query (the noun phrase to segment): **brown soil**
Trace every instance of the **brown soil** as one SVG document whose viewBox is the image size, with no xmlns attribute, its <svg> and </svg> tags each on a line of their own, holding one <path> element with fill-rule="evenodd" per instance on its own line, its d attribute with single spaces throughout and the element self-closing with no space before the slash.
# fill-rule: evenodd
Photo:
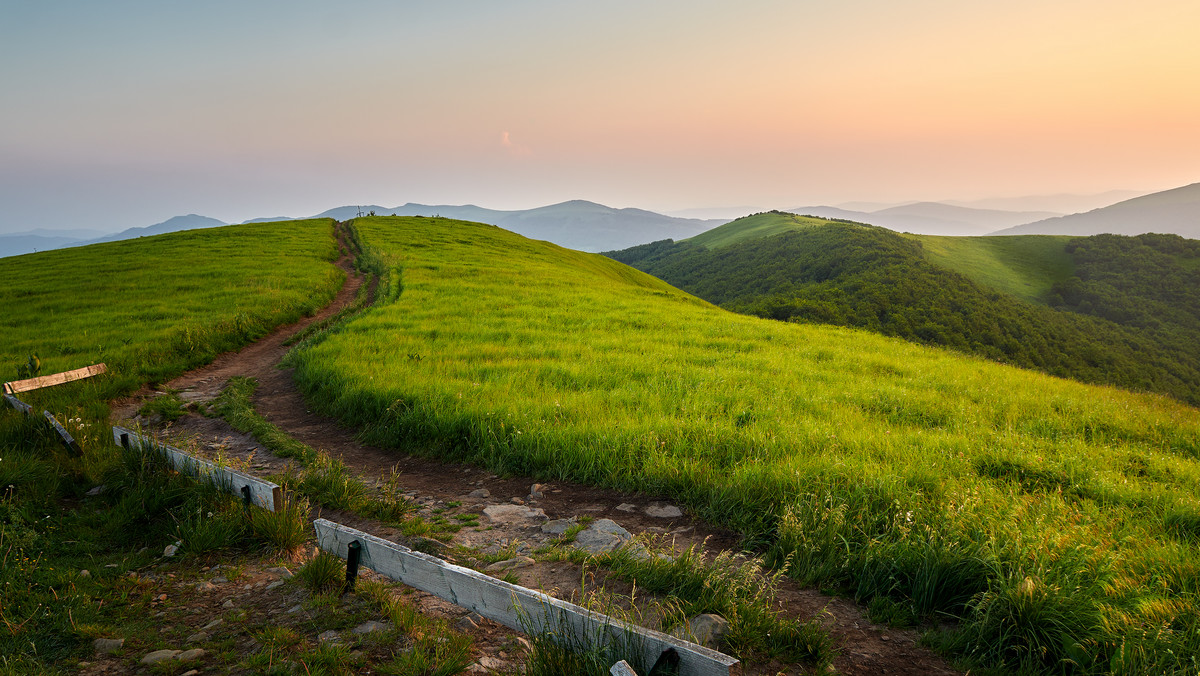
<svg viewBox="0 0 1200 676">
<path fill-rule="evenodd" d="M 644 534 L 679 547 L 702 545 L 710 554 L 722 549 L 737 550 L 738 536 L 688 516 L 663 519 L 645 514 L 647 506 L 670 504 L 653 496 L 624 494 L 566 482 L 541 485 L 542 497 L 530 497 L 533 480 L 527 477 L 499 477 L 476 467 L 441 463 L 359 443 L 354 432 L 310 411 L 294 383 L 291 370 L 278 367 L 288 349 L 283 343 L 310 324 L 333 315 L 352 303 L 363 281 L 345 258 L 338 263 L 347 273 L 347 282 L 332 303 L 314 316 L 278 330 L 237 352 L 221 355 L 213 363 L 185 374 L 165 385 L 189 402 L 215 399 L 231 376 L 257 377 L 259 386 L 253 402 L 260 414 L 298 440 L 339 458 L 362 477 L 380 480 L 399 471 L 399 487 L 426 517 L 481 513 L 484 507 L 518 500 L 543 510 L 549 519 L 580 517 L 610 518 L 635 535 Z M 833 665 L 839 674 L 951 675 L 960 673 L 918 643 L 918 631 L 893 629 L 870 622 L 863 608 L 848 600 L 803 588 L 783 579 L 778 594 L 779 607 L 789 615 L 805 619 L 819 616 L 834 638 L 840 653 Z M 222 420 L 189 414 L 163 430 L 202 452 L 219 449 L 227 457 L 240 458 L 250 470 L 264 475 L 284 471 L 290 462 L 272 455 L 252 437 L 235 431 Z M 540 562 L 513 571 L 522 584 L 570 600 L 578 600 L 582 581 L 587 592 L 601 588 L 620 597 L 629 587 L 591 568 L 585 571 L 567 562 Z M 482 514 L 479 521 L 489 525 L 459 530 L 451 544 L 472 548 L 484 555 L 502 550 L 525 554 L 548 540 L 536 523 L 492 523 Z M 485 619 L 472 631 L 480 655 L 494 656 L 515 644 L 514 632 Z M 395 529 L 353 515 L 326 511 L 325 517 L 391 540 L 405 539 Z M 146 390 L 127 400 L 113 403 L 114 422 L 132 420 L 147 427 L 156 421 L 136 417 L 141 403 L 156 393 Z M 423 612 L 455 620 L 467 612 L 426 594 L 416 593 Z M 796 667 L 774 663 L 742 664 L 742 674 L 787 674 Z M 480 488 L 490 492 L 490 498 L 469 497 Z"/>
</svg>

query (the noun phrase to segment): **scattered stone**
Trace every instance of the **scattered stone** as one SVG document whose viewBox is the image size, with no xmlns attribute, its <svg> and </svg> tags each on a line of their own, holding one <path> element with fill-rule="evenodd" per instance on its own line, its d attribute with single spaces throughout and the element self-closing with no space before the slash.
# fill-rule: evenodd
<svg viewBox="0 0 1200 676">
<path fill-rule="evenodd" d="M 886 634 L 881 634 L 880 638 L 881 641 L 886 642 L 890 641 L 890 637 Z"/>
<path fill-rule="evenodd" d="M 494 572 L 510 570 L 531 566 L 535 564 L 535 560 L 527 556 L 518 556 L 513 558 L 491 564 L 484 569 L 485 572 Z"/>
<path fill-rule="evenodd" d="M 615 508 L 619 511 L 626 512 L 633 512 L 637 509 L 636 505 L 629 503 L 622 503 Z"/>
<path fill-rule="evenodd" d="M 531 486 L 530 492 L 528 498 L 532 500 L 540 499 L 544 497 L 544 485 L 536 483 Z"/>
<path fill-rule="evenodd" d="M 166 649 L 155 651 L 148 654 L 143 657 L 140 662 L 146 665 L 151 665 L 160 663 L 175 658 L 183 652 L 179 650 Z"/>
<path fill-rule="evenodd" d="M 212 578 L 211 582 L 215 584 L 221 584 L 228 583 L 228 579 L 223 576 L 217 576 Z"/>
<path fill-rule="evenodd" d="M 298 604 L 285 611 L 290 614 L 293 614 L 302 610 L 302 604 Z"/>
<path fill-rule="evenodd" d="M 727 633 L 729 628 L 729 622 L 719 615 L 707 613 L 698 616 L 689 621 L 688 625 L 676 628 L 670 635 L 687 640 L 691 640 L 701 645 L 711 648 L 715 648 Z"/>
<path fill-rule="evenodd" d="M 492 505 L 485 508 L 482 513 L 495 523 L 510 523 L 514 524 L 523 522 L 544 520 L 547 518 L 542 508 L 531 508 L 520 505 L 512 504 L 510 505 Z"/>
<path fill-rule="evenodd" d="M 124 638 L 115 639 L 101 638 L 94 639 L 93 645 L 96 652 L 102 654 L 109 654 L 114 653 L 123 648 Z"/>
<path fill-rule="evenodd" d="M 682 516 L 682 512 L 678 507 L 671 505 L 650 505 L 645 508 L 644 513 L 649 516 L 656 518 L 677 518 Z"/>
<path fill-rule="evenodd" d="M 510 503 L 517 505 L 524 505 L 526 501 L 519 497 L 514 497 L 510 499 Z"/>
<path fill-rule="evenodd" d="M 201 581 L 195 584 L 195 588 L 199 591 L 211 591 L 216 589 L 216 585 L 215 585 L 208 581 Z"/>
<path fill-rule="evenodd" d="M 609 519 L 598 519 L 587 528 L 576 535 L 575 546 L 593 554 L 607 553 L 616 549 L 622 544 L 632 539 L 630 532 L 620 526 L 615 522 Z"/>
<path fill-rule="evenodd" d="M 682 535 L 690 532 L 694 530 L 694 527 L 690 526 L 680 527 L 670 531 L 670 535 Z"/>
<path fill-rule="evenodd" d="M 202 626 L 202 631 L 207 631 L 216 627 L 223 623 L 223 619 L 218 618 L 211 621 L 203 627 Z"/>
<path fill-rule="evenodd" d="M 229 609 L 233 609 L 235 606 L 232 600 L 230 599 L 228 600 L 227 600 L 222 604 L 222 608 Z"/>
<path fill-rule="evenodd" d="M 669 528 L 659 527 L 648 527 L 644 529 L 644 532 L 654 534 L 666 534 L 669 532 Z"/>
<path fill-rule="evenodd" d="M 191 635 L 186 639 L 186 643 L 190 644 L 199 643 L 203 643 L 207 642 L 210 638 L 209 634 L 205 632 L 201 631 Z"/>
<path fill-rule="evenodd" d="M 479 659 L 477 663 L 478 665 L 490 670 L 498 670 L 507 666 L 506 662 L 500 659 L 489 656 L 484 656 Z"/>
<path fill-rule="evenodd" d="M 285 584 L 283 580 L 278 580 L 271 583 L 266 586 L 266 590 L 270 591 L 280 587 Z"/>
<path fill-rule="evenodd" d="M 341 641 L 341 637 L 338 631 L 330 629 L 322 633 L 317 636 L 319 642 L 324 643 L 338 643 Z"/>
<path fill-rule="evenodd" d="M 92 488 L 84 494 L 89 497 L 94 497 L 100 495 L 106 491 L 106 485 L 99 485 Z"/>
<path fill-rule="evenodd" d="M 557 519 L 543 523 L 540 530 L 544 533 L 554 535 L 561 535 L 571 528 L 578 524 L 577 517 L 572 517 L 568 519 Z"/>
<path fill-rule="evenodd" d="M 205 649 L 195 648 L 183 652 L 177 655 L 176 659 L 182 662 L 194 660 L 203 657 L 206 653 Z"/>
<path fill-rule="evenodd" d="M 178 546 L 174 545 L 169 545 L 164 548 L 163 557 L 169 558 L 174 556 L 178 550 Z"/>
<path fill-rule="evenodd" d="M 371 620 L 363 623 L 353 629 L 351 633 L 358 634 L 364 634 L 387 631 L 391 628 L 391 624 L 377 621 Z"/>
<path fill-rule="evenodd" d="M 491 497 L 491 494 L 489 490 L 485 488 L 481 488 L 473 491 L 468 494 L 468 498 L 486 499 Z"/>
<path fill-rule="evenodd" d="M 279 566 L 265 569 L 265 572 L 270 574 L 279 576 L 282 579 L 291 579 L 294 575 L 286 566 Z"/>
<path fill-rule="evenodd" d="M 478 628 L 478 626 L 469 615 L 460 618 L 455 624 L 456 628 L 460 631 L 467 632 Z"/>
<path fill-rule="evenodd" d="M 79 577 L 84 578 L 90 578 L 91 574 L 89 570 L 85 569 L 82 569 L 79 573 Z"/>
<path fill-rule="evenodd" d="M 192 669 L 185 672 L 180 676 L 197 676 L 200 674 L 200 670 Z"/>
</svg>

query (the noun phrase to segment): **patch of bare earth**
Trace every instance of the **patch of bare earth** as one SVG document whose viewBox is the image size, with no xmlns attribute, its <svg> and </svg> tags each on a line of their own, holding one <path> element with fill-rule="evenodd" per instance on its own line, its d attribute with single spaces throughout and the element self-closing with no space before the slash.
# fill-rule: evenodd
<svg viewBox="0 0 1200 676">
<path fill-rule="evenodd" d="M 398 471 L 400 488 L 427 521 L 476 514 L 480 526 L 459 529 L 448 545 L 470 548 L 483 557 L 500 553 L 527 554 L 554 538 L 540 527 L 549 520 L 590 517 L 612 519 L 635 535 L 643 534 L 678 548 L 702 544 L 710 554 L 723 549 L 737 550 L 738 535 L 684 515 L 671 517 L 655 516 L 667 503 L 652 496 L 623 494 L 565 482 L 540 485 L 540 495 L 531 495 L 533 480 L 527 477 L 499 477 L 475 467 L 437 462 L 358 443 L 354 432 L 310 411 L 294 383 L 291 370 L 277 367 L 288 349 L 283 343 L 313 322 L 334 315 L 353 301 L 363 280 L 342 260 L 349 277 L 333 303 L 314 316 L 277 330 L 261 340 L 165 384 L 189 402 L 215 399 L 231 376 L 252 376 L 260 383 L 253 403 L 261 415 L 299 441 L 337 457 L 370 483 Z M 950 675 L 960 673 L 918 643 L 918 631 L 893 629 L 870 622 L 860 605 L 782 580 L 777 598 L 779 608 L 790 616 L 805 619 L 819 617 L 833 637 L 840 653 L 833 663 L 838 674 Z M 173 437 L 186 440 L 200 451 L 217 451 L 243 462 L 252 471 L 265 475 L 285 471 L 290 461 L 273 456 L 252 437 L 233 430 L 225 421 L 189 413 L 162 431 Z M 515 632 L 427 594 L 415 591 L 411 596 L 426 614 L 448 618 L 474 636 L 477 656 L 486 665 L 511 669 L 520 661 Z M 583 590 L 627 594 L 629 586 L 591 567 L 584 570 L 572 563 L 542 561 L 510 569 L 522 585 L 577 602 Z M 406 540 L 396 528 L 350 514 L 325 511 L 324 517 L 396 542 Z M 486 507 L 519 504 L 544 511 L 544 517 L 493 519 L 484 514 Z M 137 409 L 154 392 L 148 391 L 114 405 L 114 421 L 134 420 L 146 427 L 155 421 L 137 419 Z M 773 663 L 743 663 L 741 674 L 793 673 L 796 666 Z M 261 614 L 266 622 L 288 603 L 271 598 L 272 610 Z"/>
</svg>

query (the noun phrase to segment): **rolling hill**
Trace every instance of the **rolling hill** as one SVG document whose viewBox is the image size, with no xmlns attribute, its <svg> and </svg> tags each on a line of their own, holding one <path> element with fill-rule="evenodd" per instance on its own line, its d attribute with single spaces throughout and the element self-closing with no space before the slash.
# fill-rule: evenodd
<svg viewBox="0 0 1200 676">
<path fill-rule="evenodd" d="M 1176 234 L 1189 239 L 1200 239 L 1200 182 L 1182 187 L 1126 200 L 1110 206 L 1078 214 L 1046 219 L 998 230 L 990 234 L 999 235 L 1042 234 L 1081 236 L 1104 234 L 1136 235 L 1147 233 Z"/>
<path fill-rule="evenodd" d="M 860 211 L 824 206 L 791 208 L 787 212 L 829 218 L 850 220 L 886 228 L 898 232 L 932 235 L 961 236 L 983 235 L 991 233 L 998 229 L 1059 215 L 1051 212 L 1015 211 L 966 207 L 936 202 L 918 202 L 868 211 Z"/>
<path fill-rule="evenodd" d="M 948 238 L 897 234 L 881 228 L 848 222 L 824 221 L 771 211 L 731 222 L 690 240 L 645 245 L 607 254 L 730 310 L 780 320 L 860 327 L 920 343 L 948 347 L 1002 362 L 1082 381 L 1164 393 L 1200 405 L 1200 355 L 1192 347 L 1200 342 L 1200 310 L 1195 309 L 1200 282 L 1193 263 L 1197 244 L 1178 238 L 1150 243 L 1172 252 L 1163 254 L 1140 240 L 1119 241 L 1108 248 L 1100 261 L 1081 271 L 1076 260 L 1089 246 L 1061 237 Z M 1162 298 L 1145 276 L 1172 281 L 1173 296 Z M 1156 308 L 1157 323 L 1148 319 L 1149 308 Z M 1099 287 L 1106 274 L 1112 283 Z M 1118 256 L 1123 249 L 1139 253 Z"/>
<path fill-rule="evenodd" d="M 356 218 L 354 226 L 366 249 L 403 264 L 389 269 L 386 300 L 294 354 L 295 375 L 314 407 L 362 430 L 365 438 L 406 451 L 476 462 L 494 471 L 570 480 L 672 496 L 703 517 L 737 530 L 787 573 L 803 581 L 838 588 L 882 611 L 951 620 L 930 640 L 989 667 L 1046 674 L 1070 667 L 1081 673 L 1149 673 L 1183 669 L 1198 652 L 1197 542 L 1200 428 L 1196 410 L 1165 398 L 1085 385 L 858 330 L 772 321 L 726 312 L 614 261 L 522 238 L 498 228 L 440 218 Z M 887 235 L 896 251 L 868 253 L 868 268 L 920 255 L 917 243 L 881 229 L 835 223 L 745 242 L 769 242 L 773 248 L 802 233 L 832 237 L 840 226 Z M 862 241 L 837 241 L 847 254 Z M 712 251 L 734 253 L 737 243 Z"/>
</svg>

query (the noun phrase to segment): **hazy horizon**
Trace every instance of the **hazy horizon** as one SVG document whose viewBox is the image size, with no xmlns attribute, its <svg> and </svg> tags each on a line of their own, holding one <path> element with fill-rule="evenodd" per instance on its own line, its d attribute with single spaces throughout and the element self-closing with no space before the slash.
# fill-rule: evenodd
<svg viewBox="0 0 1200 676">
<path fill-rule="evenodd" d="M 1200 92 L 1191 86 L 1200 67 L 1191 27 L 1200 24 L 1200 5 L 1180 0 L 1153 0 L 1133 6 L 1117 2 L 1012 3 L 986 7 L 940 0 L 898 4 L 872 0 L 814 6 L 799 3 L 617 2 L 594 6 L 528 1 L 446 3 L 430 6 L 367 1 L 338 5 L 317 2 L 172 4 L 119 0 L 104 4 L 12 2 L 0 9 L 0 85 L 5 92 L 0 140 L 0 233 L 50 228 L 125 229 L 192 212 L 230 222 L 277 215 L 304 216 L 345 204 L 473 204 L 495 209 L 524 209 L 576 199 L 670 213 L 725 209 L 933 201 L 977 203 L 1029 196 L 1156 192 L 1200 181 Z"/>
</svg>

